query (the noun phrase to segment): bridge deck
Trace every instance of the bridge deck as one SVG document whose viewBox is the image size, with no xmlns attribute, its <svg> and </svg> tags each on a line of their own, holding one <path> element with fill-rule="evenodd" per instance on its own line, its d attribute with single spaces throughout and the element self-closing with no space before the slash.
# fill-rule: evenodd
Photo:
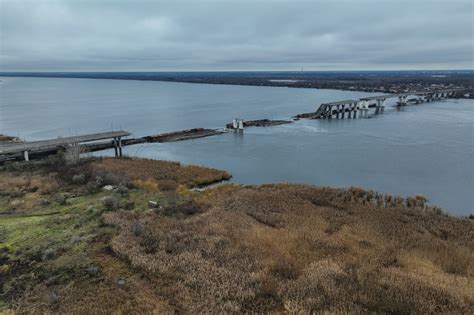
<svg viewBox="0 0 474 315">
<path fill-rule="evenodd" d="M 382 100 L 388 99 L 389 98 L 393 98 L 401 96 L 406 97 L 406 96 L 415 95 L 427 95 L 431 94 L 440 93 L 459 92 L 465 90 L 463 89 L 458 89 L 452 88 L 454 89 L 444 89 L 429 91 L 415 91 L 403 93 L 389 94 L 375 96 L 360 98 L 361 101 Z"/>
<path fill-rule="evenodd" d="M 129 136 L 131 133 L 124 131 L 117 131 L 113 132 L 106 132 L 82 135 L 69 137 L 65 137 L 54 139 L 35 141 L 19 143 L 12 144 L 0 145 L 0 154 L 9 154 L 18 153 L 26 151 L 36 151 L 45 150 L 75 143 L 80 143 L 89 142 L 106 139 L 110 139 Z"/>
<path fill-rule="evenodd" d="M 355 100 L 346 100 L 344 101 L 340 101 L 325 103 L 324 103 L 320 105 L 335 106 L 339 105 L 350 104 L 357 103 L 359 101 Z"/>
<path fill-rule="evenodd" d="M 397 97 L 402 94 L 387 94 L 385 95 L 374 96 L 368 97 L 360 98 L 360 100 L 365 101 L 375 100 L 382 99 L 392 98 Z"/>
</svg>

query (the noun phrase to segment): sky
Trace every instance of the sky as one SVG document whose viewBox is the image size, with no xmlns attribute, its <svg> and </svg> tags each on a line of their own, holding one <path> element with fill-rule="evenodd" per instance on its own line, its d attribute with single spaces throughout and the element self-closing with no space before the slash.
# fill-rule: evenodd
<svg viewBox="0 0 474 315">
<path fill-rule="evenodd" d="M 358 70 L 473 69 L 473 5 L 471 0 L 321 0 L 306 1 L 292 0 L 237 0 L 153 1 L 147 0 L 0 0 L 0 71 L 175 71 L 278 70 Z"/>
</svg>

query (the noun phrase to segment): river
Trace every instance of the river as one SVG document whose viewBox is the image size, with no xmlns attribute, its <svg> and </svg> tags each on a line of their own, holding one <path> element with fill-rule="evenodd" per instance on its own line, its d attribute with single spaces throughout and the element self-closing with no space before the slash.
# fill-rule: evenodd
<svg viewBox="0 0 474 315">
<path fill-rule="evenodd" d="M 389 101 L 384 114 L 365 119 L 346 120 L 301 120 L 292 124 L 263 128 L 247 128 L 242 135 L 231 133 L 183 142 L 147 144 L 125 147 L 126 155 L 179 161 L 183 163 L 204 165 L 231 171 L 235 182 L 249 184 L 291 182 L 340 187 L 356 186 L 405 196 L 419 194 L 427 196 L 431 203 L 440 206 L 452 215 L 467 215 L 473 213 L 474 171 L 473 152 L 474 100 L 449 100 L 410 106 L 398 110 Z M 123 129 L 140 136 L 196 127 L 221 128 L 233 118 L 252 119 L 287 119 L 296 114 L 315 110 L 320 103 L 364 97 L 371 93 L 332 90 L 198 84 L 127 80 L 0 77 L 0 133 L 21 137 L 27 140 L 34 140 L 92 132 Z"/>
</svg>

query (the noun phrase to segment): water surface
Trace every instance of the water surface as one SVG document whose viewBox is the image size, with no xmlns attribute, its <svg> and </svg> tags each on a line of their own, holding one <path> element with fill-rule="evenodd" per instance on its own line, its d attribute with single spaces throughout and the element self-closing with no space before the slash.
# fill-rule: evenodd
<svg viewBox="0 0 474 315">
<path fill-rule="evenodd" d="M 474 172 L 473 167 L 473 152 L 474 100 L 445 100 L 440 102 L 409 106 L 400 111 L 388 105 L 385 114 L 366 119 L 321 121 L 303 120 L 291 124 L 265 128 L 247 128 L 243 135 L 228 134 L 182 142 L 137 145 L 124 148 L 128 155 L 180 161 L 184 163 L 205 165 L 228 170 L 232 173 L 236 182 L 254 184 L 277 182 L 294 182 L 330 186 L 358 186 L 401 195 L 422 194 L 451 213 L 458 215 L 473 213 Z M 348 91 L 176 83 L 87 79 L 39 78 L 2 78 L 0 85 L 0 132 L 33 140 L 91 132 L 124 129 L 138 136 L 195 127 L 222 127 L 233 118 L 254 119 L 263 118 L 284 119 L 296 114 L 314 110 L 322 102 L 358 98 L 369 94 Z"/>
</svg>

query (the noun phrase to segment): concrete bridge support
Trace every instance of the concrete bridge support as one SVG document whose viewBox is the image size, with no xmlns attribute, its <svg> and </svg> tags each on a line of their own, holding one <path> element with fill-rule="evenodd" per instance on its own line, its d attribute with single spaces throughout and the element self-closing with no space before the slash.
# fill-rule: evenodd
<svg viewBox="0 0 474 315">
<path fill-rule="evenodd" d="M 356 118 L 357 112 L 357 103 L 352 103 L 348 104 L 348 118 L 350 119 L 352 118 Z"/>
<path fill-rule="evenodd" d="M 376 109 L 375 113 L 378 114 L 381 112 L 383 112 L 385 107 L 385 99 L 377 99 L 376 104 Z"/>
<path fill-rule="evenodd" d="M 402 95 L 398 96 L 399 101 L 397 103 L 398 106 L 405 106 L 407 104 L 406 101 L 407 96 L 405 95 Z"/>
<path fill-rule="evenodd" d="M 115 157 L 122 157 L 122 142 L 121 137 L 117 137 L 113 139 L 114 150 L 115 152 Z"/>
</svg>

